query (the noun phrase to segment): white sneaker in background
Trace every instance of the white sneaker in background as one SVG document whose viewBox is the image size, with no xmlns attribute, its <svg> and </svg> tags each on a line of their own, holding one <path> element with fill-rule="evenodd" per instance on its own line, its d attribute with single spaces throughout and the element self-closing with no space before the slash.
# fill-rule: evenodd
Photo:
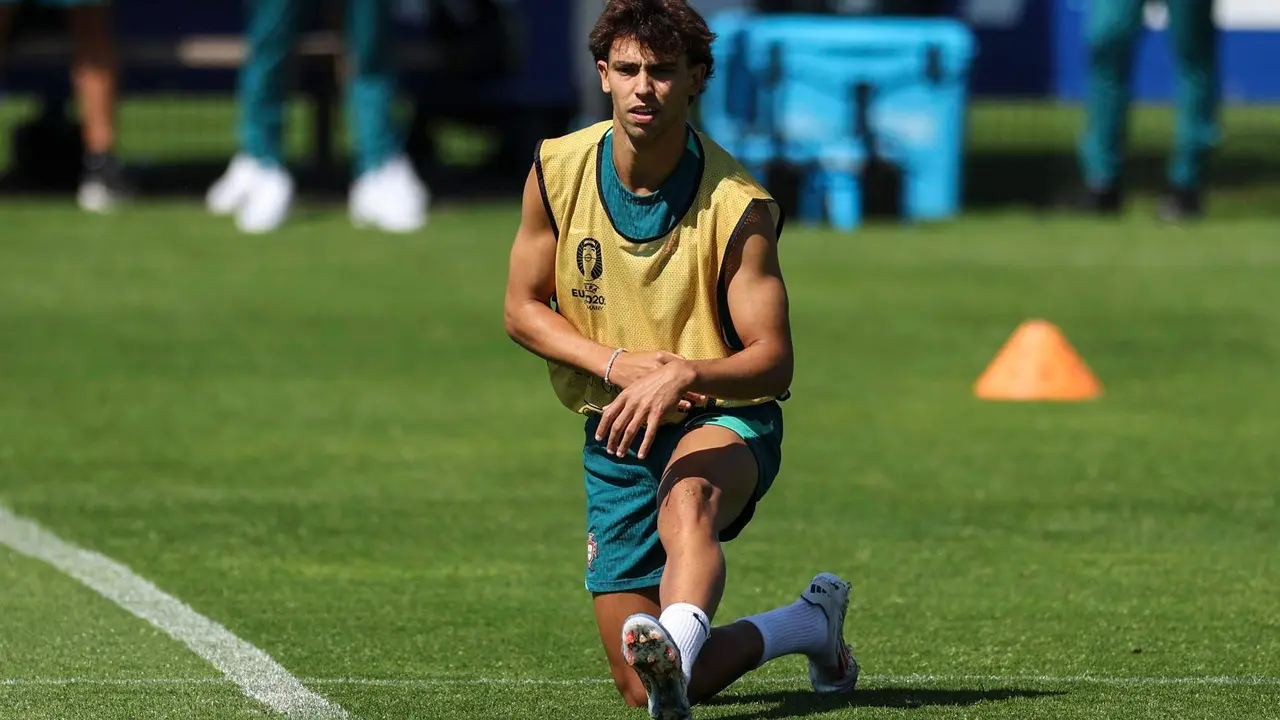
<svg viewBox="0 0 1280 720">
<path fill-rule="evenodd" d="M 108 153 L 86 157 L 85 167 L 77 194 L 77 202 L 83 211 L 95 213 L 110 213 L 134 194 L 125 179 L 122 167 L 114 155 Z"/>
<path fill-rule="evenodd" d="M 210 188 L 206 196 L 206 204 L 208 211 L 217 216 L 228 216 L 234 214 L 243 204 L 252 190 L 252 185 L 261 167 L 255 159 L 245 154 L 237 154 L 230 163 L 227 170 Z"/>
<path fill-rule="evenodd" d="M 290 174 L 282 166 L 268 167 L 259 166 L 248 184 L 248 194 L 236 212 L 236 227 L 244 233 L 257 234 L 271 232 L 284 223 L 290 212 L 294 196 L 294 183 Z"/>
<path fill-rule="evenodd" d="M 430 194 L 429 190 L 417 175 L 407 157 L 401 155 L 393 158 L 379 166 L 360 175 L 352 186 L 349 201 L 349 209 L 352 222 L 358 227 L 373 227 L 387 232 L 406 233 L 418 230 L 426 224 Z"/>
<path fill-rule="evenodd" d="M 94 213 L 103 214 L 113 211 L 121 202 L 120 196 L 107 184 L 99 178 L 87 178 L 82 181 L 77 192 L 77 202 L 82 211 Z"/>
</svg>

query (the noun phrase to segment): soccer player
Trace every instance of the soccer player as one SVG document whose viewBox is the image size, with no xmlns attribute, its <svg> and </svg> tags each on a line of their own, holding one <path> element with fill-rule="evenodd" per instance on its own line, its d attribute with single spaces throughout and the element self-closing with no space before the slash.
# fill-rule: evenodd
<svg viewBox="0 0 1280 720">
<path fill-rule="evenodd" d="M 720 546 L 742 532 L 779 470 L 783 424 L 779 401 L 787 398 L 793 366 L 787 295 L 776 250 L 783 219 L 779 206 L 733 157 L 686 122 L 691 105 L 713 73 L 712 32 L 685 0 L 609 0 L 589 37 L 603 90 L 612 99 L 612 119 L 540 143 L 524 189 L 522 217 L 511 251 L 505 306 L 506 330 L 513 340 L 548 362 L 550 382 L 563 405 L 586 416 L 584 442 L 587 525 L 586 589 L 593 594 L 595 615 L 616 686 L 630 706 L 648 705 L 652 718 L 688 719 L 690 703 L 705 700 L 761 664 L 788 653 L 808 655 L 812 687 L 819 692 L 848 692 L 855 686 L 859 668 L 842 633 L 850 586 L 835 575 L 819 573 L 792 604 L 712 630 L 712 621 L 725 587 L 725 560 Z"/>
<path fill-rule="evenodd" d="M 1087 209 L 1100 212 L 1115 212 L 1123 202 L 1121 177 L 1124 143 L 1131 92 L 1134 45 L 1142 25 L 1144 0 L 1092 0 L 1089 4 L 1088 37 L 1089 71 L 1086 126 L 1080 142 L 1080 157 L 1086 188 L 1082 202 Z M 1178 76 L 1175 147 L 1167 167 L 1168 190 L 1158 209 L 1163 218 L 1172 222 L 1202 215 L 1207 156 L 1219 138 L 1217 112 L 1220 104 L 1217 59 L 1217 35 L 1213 15 L 1213 0 L 1166 0 Z"/>
<path fill-rule="evenodd" d="M 65 8 L 75 47 L 71 75 L 82 121 L 84 156 L 81 182 L 77 196 L 78 205 L 85 211 L 99 213 L 111 211 L 131 193 L 115 153 L 117 84 L 116 56 L 112 32 L 109 0 L 39 0 L 39 4 Z M 0 0 L 0 44 L 6 40 L 21 0 Z"/>
<path fill-rule="evenodd" d="M 207 192 L 207 208 L 216 215 L 234 215 L 237 227 L 246 234 L 271 232 L 286 221 L 294 200 L 294 183 L 283 161 L 282 137 L 287 75 L 285 62 L 296 39 L 300 11 L 311 4 L 297 0 L 256 0 L 246 3 L 248 56 L 238 78 L 238 151 L 224 174 Z M 403 152 L 402 135 L 393 118 L 396 78 L 393 54 L 391 0 L 348 0 L 346 26 L 351 55 L 346 101 L 356 159 L 356 178 L 349 195 L 349 212 L 353 223 L 390 232 L 414 232 L 425 224 L 430 194 Z"/>
</svg>

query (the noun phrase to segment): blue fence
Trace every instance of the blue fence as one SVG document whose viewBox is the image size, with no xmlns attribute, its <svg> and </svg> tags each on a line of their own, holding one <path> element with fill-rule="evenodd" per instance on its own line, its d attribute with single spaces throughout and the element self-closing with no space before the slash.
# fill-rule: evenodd
<svg viewBox="0 0 1280 720">
<path fill-rule="evenodd" d="M 991 95 L 1049 97 L 1070 101 L 1081 98 L 1085 87 L 1086 63 L 1084 29 L 1089 0 L 955 0 L 955 13 L 974 28 L 980 49 L 973 70 L 973 91 L 976 96 Z M 1216 15 L 1221 33 L 1221 74 L 1225 101 L 1249 103 L 1280 101 L 1280 73 L 1275 70 L 1280 53 L 1280 0 L 1215 0 Z M 1135 99 L 1145 102 L 1167 102 L 1172 98 L 1175 72 L 1162 3 L 1150 3 L 1144 14 L 1145 31 L 1139 43 L 1134 70 Z"/>
</svg>

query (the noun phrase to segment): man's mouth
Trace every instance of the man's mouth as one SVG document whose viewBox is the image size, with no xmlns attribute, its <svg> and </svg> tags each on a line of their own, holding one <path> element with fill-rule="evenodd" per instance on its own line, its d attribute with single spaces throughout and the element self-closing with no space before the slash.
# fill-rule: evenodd
<svg viewBox="0 0 1280 720">
<path fill-rule="evenodd" d="M 629 113 L 636 122 L 650 122 L 659 112 L 657 109 L 643 106 L 630 108 Z"/>
</svg>

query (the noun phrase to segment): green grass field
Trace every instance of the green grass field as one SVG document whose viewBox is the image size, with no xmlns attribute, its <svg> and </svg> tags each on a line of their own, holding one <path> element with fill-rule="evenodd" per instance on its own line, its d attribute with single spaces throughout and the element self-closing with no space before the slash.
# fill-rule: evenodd
<svg viewBox="0 0 1280 720">
<path fill-rule="evenodd" d="M 866 673 L 857 693 L 839 700 L 812 696 L 801 658 L 780 659 L 697 711 L 697 718 L 1280 718 L 1280 373 L 1280 237 L 1274 219 L 1240 212 L 1187 228 L 1159 227 L 1142 208 L 1114 223 L 986 213 L 931 227 L 872 227 L 850 236 L 794 225 L 782 244 L 799 357 L 781 475 L 744 535 L 726 547 L 731 582 L 718 623 L 792 601 L 816 571 L 834 570 L 855 583 L 847 630 Z M 267 653 L 312 689 L 360 718 L 637 718 L 609 685 L 582 578 L 585 551 L 579 422 L 556 404 L 541 364 L 504 336 L 500 300 L 517 208 L 508 204 L 440 207 L 422 236 L 394 237 L 352 231 L 340 208 L 310 207 L 277 236 L 248 238 L 189 203 L 133 207 L 111 217 L 84 217 L 67 204 L 4 202 L 0 223 L 0 502 L 74 543 L 113 558 Z M 0 718 L 243 718 L 272 716 L 188 648 L 48 565 L 0 546 Z M 1018 323 L 1037 316 L 1059 324 L 1107 388 L 1102 400 L 1077 404 L 993 404 L 973 399 L 970 386 Z"/>
</svg>

